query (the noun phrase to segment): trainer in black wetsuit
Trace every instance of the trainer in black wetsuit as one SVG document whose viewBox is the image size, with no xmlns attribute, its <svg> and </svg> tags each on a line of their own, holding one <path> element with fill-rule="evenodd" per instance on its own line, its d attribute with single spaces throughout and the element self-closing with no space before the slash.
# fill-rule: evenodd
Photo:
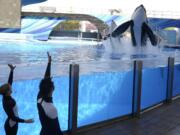
<svg viewBox="0 0 180 135">
<path fill-rule="evenodd" d="M 18 128 L 18 124 L 19 122 L 24 123 L 31 123 L 34 121 L 31 119 L 26 120 L 19 118 L 18 114 L 18 110 L 17 107 L 16 102 L 12 97 L 11 95 L 12 91 L 11 84 L 12 86 L 13 80 L 13 71 L 15 67 L 15 66 L 9 64 L 10 69 L 11 69 L 8 81 L 8 83 L 1 86 L 0 89 L 0 94 L 4 95 L 3 96 L 3 100 L 2 98 L 3 102 L 2 100 L 4 110 L 6 113 L 8 117 L 4 125 L 6 135 L 16 135 L 17 133 Z"/>
<path fill-rule="evenodd" d="M 37 105 L 38 109 L 39 117 L 41 123 L 42 129 L 41 127 L 40 135 L 63 135 L 62 130 L 61 132 L 60 125 L 58 119 L 58 115 L 56 107 L 53 104 L 52 96 L 54 89 L 54 84 L 51 79 L 51 57 L 48 52 L 48 63 L 44 78 L 41 80 L 39 88 L 40 89 L 37 98 Z"/>
</svg>

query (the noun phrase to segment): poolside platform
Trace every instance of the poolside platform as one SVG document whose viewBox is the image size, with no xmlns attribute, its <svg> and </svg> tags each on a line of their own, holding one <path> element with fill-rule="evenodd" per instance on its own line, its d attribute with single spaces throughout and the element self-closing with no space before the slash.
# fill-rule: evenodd
<svg viewBox="0 0 180 135">
<path fill-rule="evenodd" d="M 165 104 L 161 106 L 147 112 L 143 113 L 139 119 L 137 118 L 131 118 L 127 120 L 119 121 L 112 124 L 97 128 L 85 131 L 79 132 L 78 131 L 77 135 L 179 135 L 180 133 L 180 98 L 173 100 L 171 104 Z"/>
</svg>

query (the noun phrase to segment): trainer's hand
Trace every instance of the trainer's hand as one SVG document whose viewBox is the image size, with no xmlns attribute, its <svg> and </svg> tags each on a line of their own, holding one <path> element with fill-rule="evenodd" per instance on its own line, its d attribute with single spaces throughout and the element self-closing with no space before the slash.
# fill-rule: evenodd
<svg viewBox="0 0 180 135">
<path fill-rule="evenodd" d="M 51 54 L 50 56 L 49 52 L 47 52 L 48 58 L 48 62 L 51 62 L 52 58 L 51 60 Z"/>
<path fill-rule="evenodd" d="M 29 119 L 25 120 L 25 123 L 33 123 L 35 121 L 32 119 Z"/>
<path fill-rule="evenodd" d="M 16 66 L 11 65 L 13 64 L 8 64 L 8 65 L 12 72 L 14 70 Z"/>
</svg>

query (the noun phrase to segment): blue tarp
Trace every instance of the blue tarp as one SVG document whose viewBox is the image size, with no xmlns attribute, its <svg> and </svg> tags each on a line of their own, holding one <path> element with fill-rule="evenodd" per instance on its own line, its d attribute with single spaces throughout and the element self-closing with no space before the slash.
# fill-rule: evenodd
<svg viewBox="0 0 180 135">
<path fill-rule="evenodd" d="M 22 20 L 22 22 L 21 33 L 26 34 L 33 34 L 35 39 L 42 40 L 48 40 L 49 35 L 54 27 L 58 25 L 61 22 L 65 20 L 60 18 L 46 17 L 24 17 Z"/>
<path fill-rule="evenodd" d="M 148 18 L 149 24 L 154 26 L 160 29 L 164 29 L 168 27 L 175 27 L 180 28 L 180 20 L 173 19 L 169 19 L 155 18 Z M 93 15 L 103 21 L 107 24 L 110 25 L 113 19 L 113 21 L 118 25 L 124 22 L 129 20 L 130 18 L 125 16 L 121 16 L 109 15 Z"/>
<path fill-rule="evenodd" d="M 23 17 L 21 21 L 21 28 L 19 29 L 0 29 L 0 32 L 7 33 L 17 33 L 28 34 L 32 34 L 35 39 L 42 40 L 48 40 L 49 35 L 54 27 L 58 25 L 61 22 L 65 20 L 61 18 L 45 17 Z"/>
<path fill-rule="evenodd" d="M 33 4 L 43 2 L 48 0 L 21 0 L 22 6 L 29 5 L 29 4 Z"/>
<path fill-rule="evenodd" d="M 180 28 L 180 20 L 170 19 L 155 18 L 149 18 L 149 23 L 154 25 L 155 26 L 156 26 L 161 29 L 163 29 L 169 27 L 175 27 Z"/>
</svg>

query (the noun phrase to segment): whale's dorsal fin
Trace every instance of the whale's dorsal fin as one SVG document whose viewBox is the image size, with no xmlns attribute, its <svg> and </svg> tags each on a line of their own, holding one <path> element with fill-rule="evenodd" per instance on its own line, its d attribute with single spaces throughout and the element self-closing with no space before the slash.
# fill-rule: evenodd
<svg viewBox="0 0 180 135">
<path fill-rule="evenodd" d="M 111 35 L 113 36 L 111 37 L 115 37 L 120 35 L 126 31 L 133 23 L 133 22 L 131 19 L 130 21 L 126 22 L 119 26 L 113 31 Z"/>
<path fill-rule="evenodd" d="M 142 30 L 141 41 L 143 46 L 144 42 L 147 42 L 145 41 L 146 39 L 145 40 L 146 36 L 148 36 L 151 42 L 151 44 L 155 46 L 156 44 L 157 46 L 157 39 L 155 35 L 151 29 L 147 24 L 147 23 L 144 22 L 142 26 Z"/>
</svg>

